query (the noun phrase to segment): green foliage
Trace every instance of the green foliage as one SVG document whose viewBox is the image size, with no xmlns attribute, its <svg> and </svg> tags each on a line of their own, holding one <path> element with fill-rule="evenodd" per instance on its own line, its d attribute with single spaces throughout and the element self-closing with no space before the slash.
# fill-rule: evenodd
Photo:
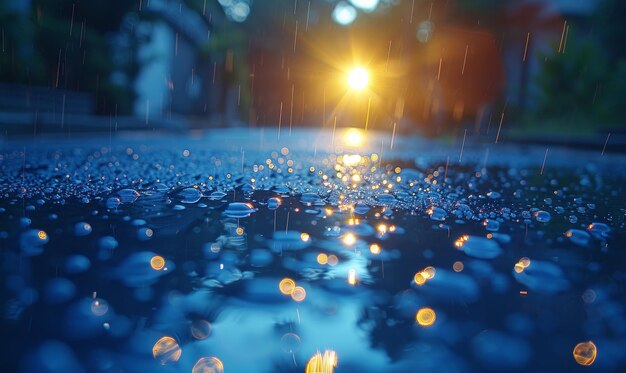
<svg viewBox="0 0 626 373">
<path fill-rule="evenodd" d="M 590 120 L 598 117 L 601 109 L 597 99 L 599 90 L 606 79 L 606 60 L 601 49 L 595 44 L 589 40 L 575 42 L 576 38 L 570 35 L 571 38 L 564 53 L 560 53 L 547 57 L 542 69 L 537 78 L 538 86 L 541 92 L 536 114 L 545 118 L 567 118 L 567 120 Z"/>
<path fill-rule="evenodd" d="M 39 85 L 57 88 L 91 92 L 98 100 L 98 111 L 102 113 L 114 112 L 116 105 L 120 114 L 129 111 L 134 94 L 130 88 L 118 86 L 109 79 L 113 72 L 122 70 L 129 74 L 136 72 L 136 68 L 131 63 L 126 66 L 120 66 L 113 61 L 113 45 L 108 38 L 110 34 L 119 31 L 125 16 L 136 7 L 136 3 L 129 0 L 91 1 L 87 3 L 82 3 L 71 0 L 33 0 L 27 14 L 16 13 L 7 7 L 0 7 L 0 20 L 5 36 L 5 50 L 0 55 L 0 81 L 15 83 Z"/>
</svg>

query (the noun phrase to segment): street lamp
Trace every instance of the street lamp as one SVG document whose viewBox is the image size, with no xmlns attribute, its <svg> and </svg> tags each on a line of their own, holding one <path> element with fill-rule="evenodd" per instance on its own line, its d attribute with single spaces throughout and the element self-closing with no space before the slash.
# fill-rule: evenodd
<svg viewBox="0 0 626 373">
<path fill-rule="evenodd" d="M 365 89 L 368 85 L 369 81 L 369 75 L 367 70 L 361 67 L 357 67 L 350 71 L 347 78 L 349 87 L 354 90 L 361 90 Z"/>
</svg>

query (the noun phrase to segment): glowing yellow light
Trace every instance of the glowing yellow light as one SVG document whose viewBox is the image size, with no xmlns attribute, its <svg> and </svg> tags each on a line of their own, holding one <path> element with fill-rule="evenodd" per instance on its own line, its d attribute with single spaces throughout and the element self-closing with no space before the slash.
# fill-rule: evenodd
<svg viewBox="0 0 626 373">
<path fill-rule="evenodd" d="M 46 240 L 47 236 L 46 232 L 42 230 L 41 229 L 38 233 L 38 236 L 40 240 Z"/>
<path fill-rule="evenodd" d="M 150 263 L 151 267 L 155 270 L 161 270 L 164 268 L 165 264 L 165 260 L 163 257 L 156 255 L 151 258 Z"/>
<path fill-rule="evenodd" d="M 332 216 L 333 214 L 333 209 L 331 208 L 326 208 L 325 210 L 326 216 Z"/>
<path fill-rule="evenodd" d="M 348 283 L 351 285 L 355 285 L 357 282 L 355 269 L 350 269 L 348 273 Z"/>
<path fill-rule="evenodd" d="M 525 257 L 524 257 L 520 259 L 519 263 L 525 268 L 526 268 L 531 265 L 530 264 L 531 262 L 529 258 Z"/>
<path fill-rule="evenodd" d="M 453 269 L 455 272 L 459 272 L 463 271 L 464 267 L 464 264 L 460 261 L 456 261 L 453 265 Z"/>
<path fill-rule="evenodd" d="M 469 236 L 467 235 L 466 235 L 459 237 L 455 242 L 455 247 L 460 248 L 462 247 L 465 242 L 469 239 Z"/>
<path fill-rule="evenodd" d="M 224 373 L 224 368 L 223 364 L 221 360 L 215 357 L 203 357 L 198 360 L 192 369 L 192 373 Z"/>
<path fill-rule="evenodd" d="M 369 80 L 369 75 L 366 69 L 361 67 L 357 67 L 350 71 L 348 75 L 348 83 L 351 88 L 357 90 L 361 90 L 367 87 Z"/>
<path fill-rule="evenodd" d="M 361 130 L 354 128 L 350 128 L 344 135 L 344 143 L 349 146 L 355 147 L 360 146 L 363 142 L 364 138 L 363 137 L 363 133 Z M 346 156 L 343 157 L 345 164 L 345 160 Z M 360 161 L 360 155 L 357 160 Z M 351 155 L 346 155 L 349 156 Z"/>
<path fill-rule="evenodd" d="M 240 236 L 243 235 L 244 231 L 244 229 L 240 227 L 239 226 L 236 230 L 236 234 Z"/>
<path fill-rule="evenodd" d="M 317 261 L 320 265 L 324 265 L 328 263 L 328 258 L 327 254 L 323 253 L 319 253 L 317 257 Z"/>
<path fill-rule="evenodd" d="M 371 245 L 370 246 L 370 252 L 375 255 L 376 255 L 380 254 L 381 250 L 380 246 L 377 244 L 373 244 Z"/>
<path fill-rule="evenodd" d="M 351 246 L 355 244 L 356 242 L 356 238 L 354 234 L 350 233 L 349 233 L 345 235 L 344 235 L 342 239 L 343 243 L 348 246 Z"/>
<path fill-rule="evenodd" d="M 354 166 L 358 165 L 361 161 L 361 156 L 357 154 L 345 154 L 342 159 L 343 163 L 347 166 Z M 362 140 L 362 139 L 358 133 L 357 134 L 358 138 L 354 138 L 349 133 L 348 137 L 349 136 L 346 140 L 347 144 L 353 146 L 357 146 L 361 144 Z M 349 132 L 352 133 L 354 132 Z"/>
<path fill-rule="evenodd" d="M 176 340 L 169 336 L 165 336 L 158 340 L 154 345 L 152 350 L 153 356 L 161 365 L 164 365 L 172 363 L 176 363 L 179 359 L 182 353 L 182 351 Z"/>
<path fill-rule="evenodd" d="M 425 307 L 419 310 L 416 314 L 416 320 L 420 326 L 430 326 L 435 322 L 436 318 L 436 316 L 435 311 L 430 308 Z"/>
<path fill-rule="evenodd" d="M 385 224 L 381 224 L 377 226 L 377 230 L 378 230 L 380 234 L 384 235 L 387 231 L 387 226 Z"/>
<path fill-rule="evenodd" d="M 303 301 L 306 297 L 306 291 L 303 287 L 297 286 L 296 286 L 291 294 L 292 299 L 297 302 L 299 302 Z"/>
<path fill-rule="evenodd" d="M 289 278 L 285 278 L 281 280 L 279 284 L 279 288 L 282 294 L 286 295 L 290 295 L 294 292 L 296 285 L 295 286 L 295 281 Z"/>
<path fill-rule="evenodd" d="M 336 352 L 332 350 L 325 350 L 323 356 L 319 351 L 314 355 L 310 359 L 306 366 L 305 373 L 333 373 L 334 369 L 337 365 L 338 361 Z"/>
<path fill-rule="evenodd" d="M 417 272 L 414 276 L 414 281 L 416 284 L 421 286 L 422 285 L 426 282 L 426 278 L 424 277 L 423 272 Z"/>
<path fill-rule="evenodd" d="M 597 346 L 591 341 L 583 342 L 576 345 L 573 351 L 574 358 L 578 364 L 588 366 L 593 364 L 596 358 L 597 354 Z"/>
<path fill-rule="evenodd" d="M 301 233 L 300 237 L 303 242 L 308 242 L 310 238 L 310 235 L 307 233 Z"/>
<path fill-rule="evenodd" d="M 514 271 L 517 273 L 520 273 L 524 271 L 524 268 L 522 264 L 518 262 L 519 263 L 516 263 L 514 267 Z"/>
<path fill-rule="evenodd" d="M 436 269 L 434 267 L 430 266 L 427 266 L 422 272 L 423 276 L 428 280 L 433 279 L 436 273 Z"/>
</svg>

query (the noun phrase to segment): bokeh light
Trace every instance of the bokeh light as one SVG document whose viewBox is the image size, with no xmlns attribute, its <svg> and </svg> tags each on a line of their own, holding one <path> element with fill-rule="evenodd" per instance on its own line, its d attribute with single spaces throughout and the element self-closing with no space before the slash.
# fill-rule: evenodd
<svg viewBox="0 0 626 373">
<path fill-rule="evenodd" d="M 192 368 L 192 373 L 224 373 L 224 366 L 221 360 L 216 357 L 201 357 Z"/>
<path fill-rule="evenodd" d="M 326 350 L 322 355 L 319 351 L 314 355 L 310 359 L 307 364 L 305 371 L 307 373 L 333 373 L 336 366 L 337 366 L 338 360 L 336 352 L 332 350 Z"/>
<path fill-rule="evenodd" d="M 357 67 L 350 71 L 348 75 L 348 84 L 352 89 L 357 90 L 363 90 L 368 86 L 369 82 L 369 74 L 366 69 L 361 67 Z"/>
<path fill-rule="evenodd" d="M 169 336 L 164 336 L 157 341 L 154 345 L 152 350 L 153 356 L 159 363 L 159 364 L 164 365 L 176 363 L 181 357 L 182 351 L 179 345 L 175 339 Z"/>
<path fill-rule="evenodd" d="M 165 259 L 161 256 L 156 255 L 151 258 L 150 263 L 151 267 L 155 270 L 161 270 L 164 268 L 165 264 Z"/>
<path fill-rule="evenodd" d="M 292 299 L 297 302 L 299 302 L 303 301 L 306 297 L 306 291 L 303 287 L 299 286 L 296 286 L 291 294 Z"/>
<path fill-rule="evenodd" d="M 279 284 L 279 288 L 282 294 L 286 295 L 290 295 L 293 293 L 296 286 L 295 281 L 289 278 L 285 278 L 281 280 Z"/>
<path fill-rule="evenodd" d="M 583 342 L 576 345 L 573 351 L 573 355 L 576 362 L 581 365 L 588 366 L 593 364 L 596 358 L 597 354 L 597 348 L 595 344 L 591 341 Z"/>
<path fill-rule="evenodd" d="M 430 308 L 426 307 L 425 308 L 421 308 L 416 314 L 416 320 L 419 325 L 428 327 L 429 326 L 433 325 L 436 319 L 436 315 L 435 311 Z"/>
</svg>

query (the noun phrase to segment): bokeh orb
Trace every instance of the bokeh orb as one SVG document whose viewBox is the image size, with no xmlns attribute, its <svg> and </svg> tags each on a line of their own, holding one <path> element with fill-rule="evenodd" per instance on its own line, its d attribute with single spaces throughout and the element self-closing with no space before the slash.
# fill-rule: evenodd
<svg viewBox="0 0 626 373">
<path fill-rule="evenodd" d="M 588 366 L 593 364 L 596 358 L 597 354 L 597 346 L 591 341 L 586 342 L 582 342 L 576 345 L 573 351 L 573 355 L 576 362 L 581 365 Z"/>
<path fill-rule="evenodd" d="M 168 336 L 164 336 L 157 341 L 154 345 L 152 350 L 153 356 L 159 363 L 159 364 L 164 365 L 176 363 L 181 357 L 182 351 L 179 345 L 175 339 Z"/>
<path fill-rule="evenodd" d="M 201 357 L 192 368 L 192 373 L 224 373 L 224 367 L 222 361 L 216 357 Z"/>
<path fill-rule="evenodd" d="M 427 307 L 419 309 L 416 315 L 416 320 L 419 325 L 428 327 L 429 326 L 433 325 L 436 319 L 436 315 L 435 311 L 430 308 Z"/>
</svg>

